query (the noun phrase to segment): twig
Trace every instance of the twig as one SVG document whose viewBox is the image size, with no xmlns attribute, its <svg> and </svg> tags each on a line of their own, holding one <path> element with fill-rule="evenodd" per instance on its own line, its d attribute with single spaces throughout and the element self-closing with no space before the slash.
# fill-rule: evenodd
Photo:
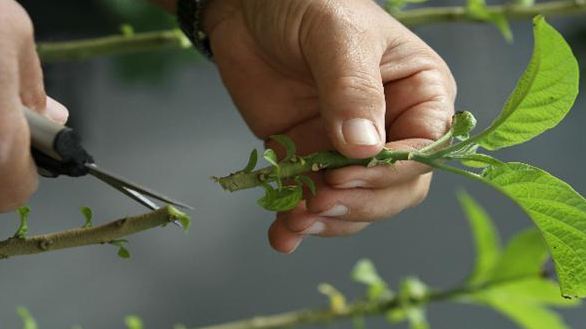
<svg viewBox="0 0 586 329">
<path fill-rule="evenodd" d="M 391 310 L 403 307 L 402 303 L 399 297 L 395 297 L 391 299 L 378 301 L 358 301 L 349 305 L 344 309 L 340 311 L 336 311 L 327 308 L 315 309 L 308 309 L 265 316 L 259 316 L 242 320 L 220 324 L 194 328 L 197 329 L 266 329 L 291 328 L 308 325 L 330 324 L 333 322 L 356 317 L 381 315 Z M 409 304 L 427 304 L 431 302 L 435 302 L 451 300 L 456 300 L 467 295 L 502 284 L 525 280 L 538 277 L 532 275 L 501 280 L 490 281 L 478 286 L 469 286 L 465 285 L 455 288 L 449 290 L 431 293 L 419 300 L 415 300 L 409 301 Z"/>
<path fill-rule="evenodd" d="M 130 35 L 116 35 L 89 39 L 60 42 L 42 42 L 37 44 L 37 50 L 40 57 L 43 62 L 69 61 L 72 60 L 84 60 L 100 56 L 142 52 L 168 49 L 173 50 L 185 49 L 191 47 L 191 43 L 180 30 L 176 29 L 150 32 L 136 33 Z"/>
<path fill-rule="evenodd" d="M 140 33 L 135 33 L 131 35 L 119 35 L 90 39 L 62 42 L 44 42 L 38 44 L 38 52 L 43 62 L 49 62 L 73 60 L 83 60 L 101 56 L 137 52 L 151 51 L 163 49 L 175 50 L 189 48 L 191 44 L 178 29 Z M 511 4 L 488 6 L 488 13 L 501 13 L 510 19 L 527 19 L 539 14 L 548 16 L 581 14 L 586 13 L 586 0 L 566 0 L 562 1 L 550 1 L 529 6 Z M 446 22 L 478 22 L 478 18 L 472 17 L 464 6 L 449 6 L 447 7 L 437 7 L 425 8 L 402 11 L 392 14 L 396 19 L 409 26 L 415 26 Z"/>
<path fill-rule="evenodd" d="M 94 227 L 82 228 L 77 228 L 49 234 L 33 236 L 22 239 L 14 237 L 8 239 L 0 242 L 0 258 L 6 258 L 19 255 L 26 255 L 61 249 L 70 248 L 94 244 L 101 244 L 110 242 L 132 234 L 167 224 L 174 221 L 187 218 L 187 215 L 171 206 L 167 206 L 155 211 L 138 216 L 119 219 L 106 224 Z"/>
</svg>

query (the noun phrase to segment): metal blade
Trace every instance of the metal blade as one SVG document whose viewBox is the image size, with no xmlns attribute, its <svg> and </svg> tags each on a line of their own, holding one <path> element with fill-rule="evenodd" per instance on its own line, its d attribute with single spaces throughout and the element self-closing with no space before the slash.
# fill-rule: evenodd
<svg viewBox="0 0 586 329">
<path fill-rule="evenodd" d="M 151 197 L 155 199 L 181 208 L 193 210 L 193 207 L 184 203 L 177 201 L 129 181 L 119 176 L 115 175 L 97 167 L 97 165 L 92 163 L 93 164 L 86 164 L 90 174 L 110 185 L 131 198 L 140 203 L 153 210 L 158 208 L 153 202 L 144 197 L 144 195 Z"/>
</svg>

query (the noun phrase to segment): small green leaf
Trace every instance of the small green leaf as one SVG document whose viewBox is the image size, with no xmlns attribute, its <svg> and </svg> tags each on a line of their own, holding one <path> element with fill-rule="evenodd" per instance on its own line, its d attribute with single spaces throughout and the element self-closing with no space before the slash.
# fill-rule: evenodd
<svg viewBox="0 0 586 329">
<path fill-rule="evenodd" d="M 490 12 L 484 0 L 467 0 L 467 9 L 468 15 L 477 20 L 488 22 L 494 24 L 499 30 L 507 42 L 512 42 L 513 38 L 511 30 L 505 15 L 502 13 Z"/>
<path fill-rule="evenodd" d="M 269 137 L 274 140 L 286 149 L 286 154 L 283 160 L 284 161 L 286 161 L 292 158 L 296 153 L 296 147 L 294 142 L 289 136 L 285 135 L 274 135 Z"/>
<path fill-rule="evenodd" d="M 425 300 L 428 296 L 428 286 L 419 279 L 415 277 L 406 277 L 401 283 L 401 287 L 399 297 L 404 303 L 409 303 L 413 301 L 421 301 Z"/>
<path fill-rule="evenodd" d="M 249 173 L 253 171 L 257 164 L 258 158 L 258 151 L 255 149 L 253 149 L 250 154 L 249 159 L 245 167 L 242 171 L 246 173 Z"/>
<path fill-rule="evenodd" d="M 535 43 L 532 57 L 529 64 L 506 103 L 502 111 L 489 128 L 473 139 L 486 149 L 493 150 L 518 144 L 525 142 L 554 127 L 562 120 L 571 108 L 578 93 L 579 71 L 577 62 L 570 48 L 562 36 L 552 27 L 545 20 L 541 15 L 534 19 L 534 33 Z"/>
<path fill-rule="evenodd" d="M 277 156 L 274 150 L 270 149 L 266 149 L 263 154 L 263 158 L 269 162 L 272 165 L 276 167 L 280 166 L 278 164 Z"/>
<path fill-rule="evenodd" d="M 133 27 L 129 24 L 122 24 L 120 27 L 121 34 L 126 37 L 130 37 L 134 36 L 135 32 Z"/>
<path fill-rule="evenodd" d="M 25 329 L 36 329 L 38 328 L 37 324 L 35 320 L 27 309 L 23 307 L 18 307 L 17 309 L 17 313 L 20 318 L 22 322 L 22 328 Z"/>
<path fill-rule="evenodd" d="M 542 170 L 523 163 L 508 163 L 500 166 L 488 167 L 482 174 L 481 179 L 486 183 L 494 187 L 517 203 L 529 216 L 540 230 L 550 250 L 555 264 L 563 295 L 569 297 L 586 297 L 586 200 L 568 184 Z"/>
<path fill-rule="evenodd" d="M 308 188 L 310 190 L 311 194 L 315 196 L 317 191 L 316 188 L 315 182 L 309 177 L 307 176 L 299 176 L 297 177 L 299 181 L 299 182 L 305 184 Z"/>
<path fill-rule="evenodd" d="M 460 191 L 457 195 L 461 207 L 465 213 L 471 228 L 476 250 L 476 258 L 474 271 L 468 279 L 468 283 L 472 285 L 482 284 L 490 278 L 494 267 L 500 257 L 500 238 L 491 218 L 483 208 L 468 194 L 464 191 Z"/>
<path fill-rule="evenodd" d="M 528 329 L 570 329 L 565 324 L 561 316 L 554 312 L 542 306 L 533 304 L 528 304 L 512 301 L 491 299 L 485 302 L 490 306 L 496 310 L 509 318 L 521 328 Z"/>
<path fill-rule="evenodd" d="M 128 249 L 126 247 L 126 243 L 127 245 L 128 241 L 124 239 L 120 239 L 116 240 L 111 240 L 110 244 L 118 247 L 118 250 L 117 255 L 121 258 L 127 259 L 130 258 L 130 253 Z"/>
<path fill-rule="evenodd" d="M 296 185 L 294 186 L 284 186 L 279 189 L 265 189 L 265 195 L 259 199 L 258 199 L 257 203 L 262 207 L 267 210 L 272 211 L 285 211 L 290 210 L 296 207 L 302 199 L 303 193 L 301 186 Z"/>
<path fill-rule="evenodd" d="M 510 240 L 500 258 L 494 267 L 491 276 L 491 280 L 499 281 L 510 279 L 515 279 L 521 277 L 533 276 L 537 277 L 541 275 L 542 268 L 549 255 L 546 244 L 542 237 L 540 232 L 535 228 L 530 228 L 516 235 Z"/>
<path fill-rule="evenodd" d="M 473 168 L 485 168 L 489 166 L 498 166 L 503 164 L 503 162 L 497 159 L 485 154 L 468 154 L 464 155 L 460 155 L 452 156 L 452 158 L 460 160 L 463 165 Z"/>
<path fill-rule="evenodd" d="M 426 317 L 425 310 L 421 307 L 414 306 L 412 307 L 408 307 L 405 309 L 406 315 L 410 325 L 410 329 L 426 329 L 431 328 L 429 324 Z"/>
<path fill-rule="evenodd" d="M 368 259 L 361 259 L 356 264 L 351 272 L 351 276 L 354 281 L 365 285 L 368 287 L 367 292 L 367 299 L 371 301 L 386 299 L 391 299 L 393 295 L 386 282 L 379 276 L 373 263 Z"/>
<path fill-rule="evenodd" d="M 126 325 L 127 329 L 143 329 L 144 327 L 141 318 L 135 315 L 127 315 L 124 320 Z"/>
<path fill-rule="evenodd" d="M 29 207 L 25 206 L 24 206 L 17 209 L 17 212 L 19 216 L 20 223 L 18 228 L 15 234 L 14 235 L 15 238 L 21 239 L 25 239 L 28 232 L 29 227 L 28 226 L 28 220 L 30 212 L 31 211 Z"/>
<path fill-rule="evenodd" d="M 467 111 L 462 111 L 464 112 L 459 112 L 454 115 L 452 119 L 452 126 L 451 128 L 452 132 L 452 136 L 459 137 L 463 139 L 467 139 L 469 137 L 469 133 L 475 128 L 477 121 L 473 114 Z"/>
<path fill-rule="evenodd" d="M 117 254 L 120 258 L 122 258 L 126 259 L 130 258 L 130 253 L 127 248 L 123 247 L 125 246 L 120 246 L 118 251 Z"/>
<path fill-rule="evenodd" d="M 92 210 L 88 207 L 84 206 L 85 207 L 81 207 L 80 211 L 84 217 L 85 221 L 83 226 L 81 227 L 85 228 L 89 228 L 93 226 L 92 220 L 93 216 L 93 214 Z"/>
<path fill-rule="evenodd" d="M 330 305 L 330 309 L 335 313 L 339 313 L 343 312 L 347 309 L 347 305 L 345 296 L 338 290 L 330 284 L 326 283 L 320 283 L 318 286 L 318 291 L 329 298 Z"/>
<path fill-rule="evenodd" d="M 391 308 L 385 315 L 385 319 L 391 324 L 397 324 L 403 322 L 407 320 L 407 315 L 404 309 L 402 308 Z"/>
</svg>

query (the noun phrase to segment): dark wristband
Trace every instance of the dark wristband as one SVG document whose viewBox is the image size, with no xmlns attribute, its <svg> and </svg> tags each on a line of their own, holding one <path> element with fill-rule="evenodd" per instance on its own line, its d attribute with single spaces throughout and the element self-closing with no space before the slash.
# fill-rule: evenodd
<svg viewBox="0 0 586 329">
<path fill-rule="evenodd" d="M 184 34 L 188 37 L 194 46 L 198 51 L 212 61 L 213 56 L 208 35 L 203 30 L 203 23 L 202 21 L 204 9 L 211 0 L 178 0 L 177 5 L 177 16 L 179 25 Z"/>
</svg>

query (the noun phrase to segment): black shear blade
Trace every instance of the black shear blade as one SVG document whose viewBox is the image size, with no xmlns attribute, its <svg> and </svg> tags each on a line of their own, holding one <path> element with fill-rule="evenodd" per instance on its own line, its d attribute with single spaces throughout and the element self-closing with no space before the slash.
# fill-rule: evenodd
<svg viewBox="0 0 586 329">
<path fill-rule="evenodd" d="M 123 178 L 98 168 L 95 164 L 86 164 L 90 174 L 118 190 L 129 197 L 150 209 L 155 210 L 159 208 L 154 202 L 145 197 L 145 195 L 162 202 L 176 206 L 181 208 L 193 210 L 193 207 L 181 202 L 172 199 L 129 181 Z"/>
</svg>

